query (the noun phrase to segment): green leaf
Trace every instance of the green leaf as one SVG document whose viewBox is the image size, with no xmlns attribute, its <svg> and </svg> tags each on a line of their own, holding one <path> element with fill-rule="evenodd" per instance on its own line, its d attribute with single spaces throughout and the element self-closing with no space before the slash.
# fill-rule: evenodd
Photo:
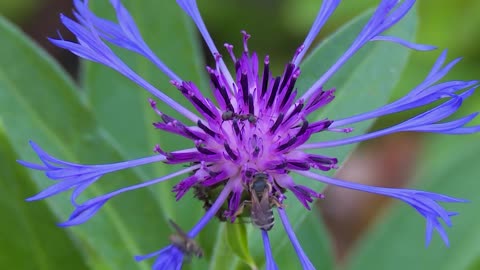
<svg viewBox="0 0 480 270">
<path fill-rule="evenodd" d="M 64 73 L 56 63 L 15 28 L 4 20 L 0 20 L 0 34 L 2 38 L 2 45 L 0 49 L 0 117 L 7 137 L 22 160 L 38 161 L 28 144 L 28 140 L 32 139 L 54 156 L 69 161 L 89 164 L 118 162 L 126 159 L 111 141 L 107 133 L 96 124 L 91 112 L 84 104 L 74 84 Z M 167 244 L 170 230 L 161 217 L 161 212 L 152 193 L 145 189 L 121 195 L 122 199 L 109 201 L 92 220 L 74 228 L 61 229 L 73 234 L 88 265 L 93 269 L 149 269 L 149 262 L 138 263 L 133 260 L 134 255 L 147 253 L 158 249 Z M 119 187 L 146 180 L 142 174 L 134 170 L 105 177 L 87 189 L 81 200 L 104 194 Z M 65 220 L 73 210 L 69 203 L 68 194 L 62 194 L 45 200 L 58 219 Z M 52 184 L 42 173 L 22 168 L 22 172 L 28 172 L 40 190 Z M 26 198 L 35 194 L 23 192 L 20 197 Z M 13 179 L 10 181 L 30 181 L 26 179 Z M 128 156 L 131 160 L 137 156 Z M 50 223 L 53 229 L 55 223 Z"/>
<path fill-rule="evenodd" d="M 252 269 L 256 268 L 255 262 L 250 254 L 248 244 L 247 232 L 245 224 L 236 223 L 234 224 L 228 224 L 225 231 L 226 235 L 225 237 L 229 246 L 232 250 L 235 255 L 236 255 L 245 263 Z"/>
<path fill-rule="evenodd" d="M 148 98 L 153 98 L 148 92 L 110 68 L 94 63 L 83 61 L 83 70 L 82 83 L 95 116 L 98 121 L 108 134 L 109 138 L 119 149 L 124 157 L 129 158 L 140 156 L 151 155 L 153 147 L 157 144 L 168 151 L 184 149 L 191 147 L 190 142 L 178 136 L 159 131 L 153 127 L 152 123 L 160 121 L 159 117 L 151 108 L 148 102 Z M 205 71 L 199 44 L 189 17 L 185 15 L 175 1 L 151 1 L 123 1 L 126 7 L 133 17 L 146 43 L 171 70 L 186 81 L 194 81 L 202 89 L 208 90 L 204 77 Z M 193 199 L 189 193 L 179 203 L 175 202 L 171 187 L 178 181 L 170 181 L 150 188 L 160 210 L 157 215 L 165 220 L 170 218 L 179 224 L 187 231 L 200 217 L 204 211 L 201 207 L 201 203 Z M 115 48 L 116 53 L 135 71 L 152 84 L 175 100 L 184 104 L 188 103 L 181 93 L 169 83 L 170 79 L 144 57 L 123 49 Z M 116 22 L 113 8 L 108 1 L 92 1 L 91 6 L 94 11 L 99 17 L 108 18 Z M 146 179 L 163 176 L 179 168 L 174 166 L 155 166 L 143 171 Z M 177 118 L 179 114 L 159 101 L 158 105 L 160 110 Z M 193 108 L 189 104 L 185 107 Z"/>
<path fill-rule="evenodd" d="M 480 185 L 478 178 L 478 154 L 480 150 L 479 134 L 465 136 L 436 136 L 429 139 L 420 167 L 420 171 L 416 178 L 415 188 L 468 199 L 471 203 L 461 204 L 443 204 L 450 211 L 459 212 L 460 215 L 452 217 L 453 227 L 447 229 L 451 245 L 448 249 L 441 240 L 437 233 L 433 233 L 432 242 L 429 247 L 425 247 L 425 219 L 410 207 L 402 203 L 396 203 L 378 224 L 371 229 L 369 234 L 363 239 L 351 259 L 347 269 L 351 270 L 360 269 L 413 269 L 428 269 L 447 270 L 478 269 L 478 263 L 480 256 L 480 233 L 478 229 L 480 225 L 480 217 L 478 213 L 478 192 Z"/>
<path fill-rule="evenodd" d="M 45 270 L 56 269 L 55 267 L 81 270 L 86 268 L 78 249 L 65 230 L 52 226 L 56 221 L 44 202 L 33 204 L 25 202 L 25 194 L 33 194 L 36 189 L 25 173 L 15 161 L 16 154 L 6 137 L 0 121 L 0 163 L 3 167 L 0 171 L 0 213 L 8 222 L 0 222 L 0 247 L 2 251 L 0 255 L 0 265 L 5 268 L 21 270 L 34 269 Z"/>
<path fill-rule="evenodd" d="M 335 100 L 314 116 L 316 121 L 327 117 L 334 120 L 354 115 L 374 109 L 386 104 L 407 62 L 409 50 L 398 45 L 384 42 L 368 44 L 363 48 L 326 83 L 325 89 L 332 87 L 337 88 Z M 302 74 L 299 79 L 298 84 L 299 92 L 305 92 L 343 53 L 348 48 L 369 18 L 372 12 L 370 11 L 353 20 L 319 45 L 302 65 Z M 306 254 L 316 254 L 310 258 L 318 258 L 316 267 L 320 269 L 327 269 L 333 265 L 333 257 L 329 248 L 318 248 L 328 246 L 328 237 L 317 215 L 309 213 L 292 195 L 286 194 L 290 199 L 285 202 L 289 205 L 286 209 L 293 228 L 299 233 L 306 223 L 315 230 L 309 232 L 313 237 L 304 237 L 308 243 L 304 246 Z M 294 254 L 288 239 L 279 225 L 271 233 L 271 241 L 275 258 L 281 258 L 290 257 Z M 416 23 L 416 13 L 414 9 L 401 22 L 390 30 L 387 34 L 404 38 L 408 40 L 414 40 Z M 342 162 L 355 146 L 349 145 L 332 149 L 321 149 L 315 153 L 337 157 Z M 329 134 L 322 133 L 312 137 L 309 141 L 322 141 L 343 138 L 344 134 L 333 133 Z M 321 190 L 326 185 L 311 180 L 296 176 L 296 182 L 306 185 L 316 190 Z M 365 133 L 374 121 L 368 121 L 363 123 L 355 125 L 355 131 L 347 136 L 353 136 Z M 261 249 L 258 248 L 251 252 L 258 255 Z M 319 249 L 325 253 L 319 254 Z M 264 258 L 259 256 L 260 261 Z"/>
<path fill-rule="evenodd" d="M 225 233 L 226 229 L 230 224 L 223 223 L 218 226 L 217 234 L 214 239 L 215 239 L 215 247 L 213 250 L 214 252 L 210 259 L 209 268 L 197 268 L 200 269 L 219 270 L 228 269 L 232 269 L 232 266 L 239 264 L 243 266 L 246 264 L 240 263 L 237 256 L 233 255 L 231 250 L 228 244 L 225 240 Z"/>
</svg>

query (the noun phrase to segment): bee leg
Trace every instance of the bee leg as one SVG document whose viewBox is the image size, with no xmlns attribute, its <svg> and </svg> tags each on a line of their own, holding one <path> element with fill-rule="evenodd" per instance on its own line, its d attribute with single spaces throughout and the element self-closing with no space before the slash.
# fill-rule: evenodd
<svg viewBox="0 0 480 270">
<path fill-rule="evenodd" d="M 279 208 L 285 208 L 285 205 L 280 202 L 277 198 L 272 196 L 271 198 L 270 196 L 270 201 L 271 205 L 275 206 Z"/>
<path fill-rule="evenodd" d="M 233 215 L 235 217 L 236 217 L 240 216 L 243 212 L 246 204 L 251 204 L 251 201 L 246 200 L 241 203 L 236 211 Z"/>
</svg>

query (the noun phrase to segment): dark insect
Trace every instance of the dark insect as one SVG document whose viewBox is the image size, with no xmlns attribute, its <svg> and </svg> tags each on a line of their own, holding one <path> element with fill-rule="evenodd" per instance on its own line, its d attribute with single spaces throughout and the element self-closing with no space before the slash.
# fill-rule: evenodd
<svg viewBox="0 0 480 270">
<path fill-rule="evenodd" d="M 238 114 L 234 112 L 230 111 L 227 111 L 222 114 L 222 120 L 225 121 L 233 120 L 246 121 L 250 122 L 252 124 L 256 124 L 257 120 L 257 118 L 255 115 L 248 113 L 250 114 Z"/>
<path fill-rule="evenodd" d="M 188 260 L 192 255 L 199 257 L 199 258 L 203 256 L 203 251 L 200 246 L 196 243 L 196 241 L 188 237 L 188 236 L 176 223 L 171 220 L 169 220 L 171 226 L 175 229 L 177 233 L 170 236 L 170 242 L 184 253 Z"/>
</svg>

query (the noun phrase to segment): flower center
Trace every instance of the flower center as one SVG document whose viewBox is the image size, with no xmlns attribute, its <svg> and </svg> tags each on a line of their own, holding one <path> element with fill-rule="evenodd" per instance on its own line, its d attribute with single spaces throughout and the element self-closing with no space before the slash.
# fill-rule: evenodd
<svg viewBox="0 0 480 270">
<path fill-rule="evenodd" d="M 287 64 L 282 75 L 274 77 L 270 71 L 269 56 L 264 57 L 263 70 L 259 75 L 259 62 L 256 53 L 249 54 L 247 43 L 249 34 L 244 33 L 244 50 L 239 58 L 235 57 L 232 45 L 225 45 L 234 63 L 236 76 L 234 82 L 219 63 L 221 56 L 216 53 L 217 65 L 216 69 L 207 67 L 212 91 L 216 102 L 210 100 L 202 95 L 201 91 L 191 82 L 172 82 L 195 107 L 204 120 L 199 120 L 196 127 L 188 127 L 176 120 L 158 111 L 165 123 L 156 123 L 156 127 L 182 135 L 193 140 L 195 144 L 195 149 L 181 152 L 164 153 L 158 146 L 157 151 L 167 156 L 168 163 L 189 163 L 201 164 L 201 168 L 195 171 L 193 175 L 173 187 L 179 200 L 191 187 L 195 187 L 195 196 L 203 202 L 207 210 L 224 185 L 229 181 L 234 183 L 234 189 L 229 201 L 224 210 L 228 209 L 225 215 L 232 219 L 236 218 L 241 203 L 257 200 L 267 205 L 273 204 L 280 205 L 283 195 L 287 188 L 308 199 L 312 196 L 310 191 L 306 192 L 296 186 L 288 175 L 291 170 L 308 170 L 312 168 L 330 170 L 336 166 L 337 159 L 305 153 L 295 148 L 306 142 L 312 134 L 328 129 L 332 122 L 327 119 L 312 123 L 306 120 L 308 114 L 333 100 L 333 90 L 324 91 L 320 89 L 306 104 L 302 99 L 296 100 L 297 92 L 295 84 L 300 74 L 300 68 L 291 62 Z M 224 214 L 219 214 L 220 219 L 225 219 Z M 264 185 L 263 191 L 258 185 Z"/>
</svg>

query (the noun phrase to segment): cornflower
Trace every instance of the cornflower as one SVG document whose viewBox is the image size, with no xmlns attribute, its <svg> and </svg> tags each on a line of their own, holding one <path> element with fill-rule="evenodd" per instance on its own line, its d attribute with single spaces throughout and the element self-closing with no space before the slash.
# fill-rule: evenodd
<svg viewBox="0 0 480 270">
<path fill-rule="evenodd" d="M 195 0 L 177 0 L 178 5 L 189 15 L 198 28 L 215 61 L 215 67 L 206 67 L 214 100 L 205 97 L 195 84 L 179 77 L 157 57 L 144 41 L 132 17 L 119 0 L 110 0 L 118 21 L 114 22 L 98 17 L 88 9 L 88 0 L 74 0 L 76 21 L 61 15 L 62 23 L 76 36 L 77 42 L 61 39 L 50 39 L 55 45 L 68 50 L 80 57 L 112 68 L 147 90 L 153 96 L 175 110 L 190 122 L 184 123 L 160 110 L 155 100 L 150 99 L 149 104 L 161 120 L 153 125 L 157 129 L 182 136 L 192 141 L 193 148 L 167 152 L 157 145 L 153 156 L 117 163 L 98 165 L 85 165 L 66 162 L 50 155 L 32 141 L 31 145 L 43 164 L 19 161 L 23 166 L 42 171 L 56 183 L 27 200 L 32 201 L 44 199 L 73 188 L 70 201 L 75 208 L 69 219 L 60 226 L 73 226 L 87 221 L 111 199 L 123 193 L 165 181 L 181 175 L 186 175 L 172 190 L 177 201 L 193 188 L 195 196 L 205 204 L 206 213 L 191 230 L 185 233 L 185 246 L 173 240 L 171 245 L 145 256 L 137 256 L 136 261 L 156 257 L 152 269 L 181 269 L 185 257 L 191 256 L 193 252 L 188 246 L 210 220 L 216 216 L 221 220 L 233 222 L 239 216 L 251 216 L 253 224 L 260 228 L 264 244 L 266 269 L 278 269 L 272 254 L 268 233 L 273 225 L 273 218 L 260 225 L 257 211 L 271 211 L 276 206 L 280 219 L 304 269 L 315 269 L 296 237 L 282 203 L 286 198 L 285 194 L 289 191 L 309 210 L 312 202 L 317 198 L 324 198 L 320 192 L 296 183 L 290 175 L 298 174 L 314 181 L 394 198 L 406 203 L 426 219 L 426 244 L 430 242 L 433 231 L 437 231 L 445 243 L 450 244 L 443 225 L 451 226 L 450 217 L 457 214 L 443 208 L 438 202 L 467 202 L 463 199 L 420 190 L 369 186 L 333 178 L 319 173 L 338 168 L 337 158 L 308 152 L 308 151 L 356 143 L 392 133 L 408 131 L 448 134 L 466 134 L 480 131 L 480 126 L 465 126 L 479 113 L 475 113 L 453 120 L 447 120 L 476 89 L 478 81 L 455 81 L 439 82 L 460 59 L 445 64 L 446 51 L 442 52 L 424 80 L 403 97 L 387 105 L 341 119 L 327 119 L 311 122 L 306 119 L 310 114 L 326 106 L 334 100 L 335 89 L 324 89 L 323 85 L 361 48 L 370 41 L 385 41 L 422 51 L 433 50 L 432 46 L 416 44 L 397 37 L 381 35 L 405 16 L 414 4 L 413 0 L 383 0 L 350 46 L 336 62 L 307 89 L 296 90 L 295 83 L 301 74 L 299 66 L 320 30 L 339 4 L 340 0 L 324 0 L 309 33 L 280 76 L 273 76 L 270 71 L 269 56 L 264 57 L 262 72 L 257 54 L 249 52 L 248 43 L 249 35 L 243 31 L 243 51 L 238 58 L 234 53 L 232 44 L 225 44 L 225 48 L 234 64 L 235 73 L 231 74 L 208 32 L 200 14 Z M 76 198 L 105 174 L 157 162 L 169 164 L 186 164 L 185 168 L 162 177 L 124 188 L 78 203 Z M 109 44 L 140 54 L 156 65 L 195 108 L 195 113 L 181 105 L 129 68 L 111 49 Z M 329 141 L 310 141 L 311 135 L 323 132 L 354 132 L 350 125 L 387 115 L 420 107 L 431 104 L 430 109 L 396 125 L 367 133 Z M 251 213 L 242 212 L 244 204 L 251 204 Z"/>
</svg>

